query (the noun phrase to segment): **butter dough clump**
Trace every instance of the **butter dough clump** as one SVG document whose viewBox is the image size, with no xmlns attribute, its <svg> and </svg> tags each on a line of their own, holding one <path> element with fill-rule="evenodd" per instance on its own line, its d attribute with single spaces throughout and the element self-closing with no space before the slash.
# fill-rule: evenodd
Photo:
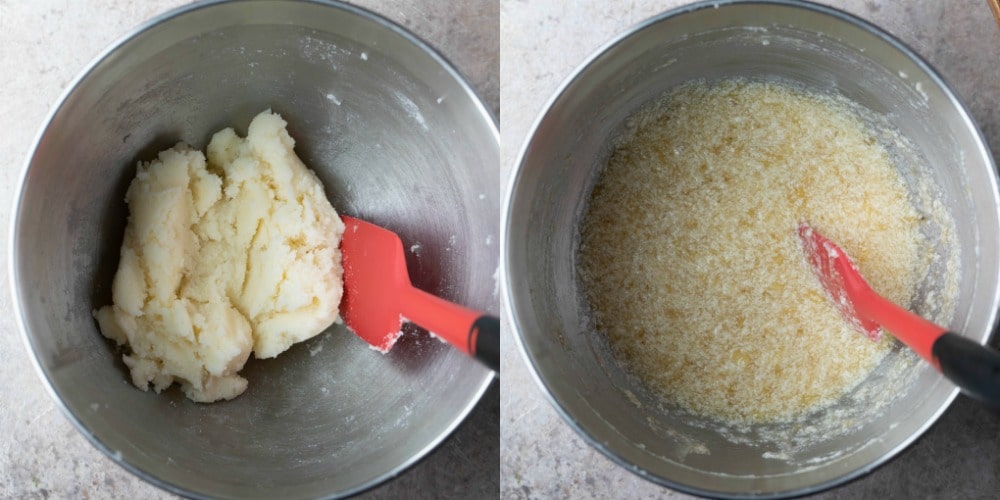
<svg viewBox="0 0 1000 500">
<path fill-rule="evenodd" d="M 339 318 L 338 310 L 343 291 L 340 240 L 345 227 L 325 195 L 319 179 L 296 156 L 283 118 L 267 109 L 252 120 L 245 140 L 228 127 L 212 136 L 206 155 L 181 143 L 161 153 L 152 162 L 141 163 L 125 197 L 130 212 L 113 287 L 113 304 L 95 312 L 102 334 L 131 350 L 122 357 L 136 386 L 147 391 L 150 383 L 157 393 L 178 381 L 188 398 L 201 403 L 233 398 L 245 391 L 248 381 L 238 374 L 252 352 L 256 358 L 272 358 L 296 343 L 315 336 Z"/>
</svg>

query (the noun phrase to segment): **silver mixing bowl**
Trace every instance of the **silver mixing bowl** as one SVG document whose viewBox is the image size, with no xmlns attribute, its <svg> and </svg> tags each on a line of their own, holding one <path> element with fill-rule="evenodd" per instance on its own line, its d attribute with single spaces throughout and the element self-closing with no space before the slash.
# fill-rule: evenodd
<svg viewBox="0 0 1000 500">
<path fill-rule="evenodd" d="M 903 449 L 933 424 L 957 394 L 957 389 L 898 345 L 867 380 L 830 409 L 809 415 L 796 425 L 761 425 L 743 430 L 693 417 L 654 398 L 643 385 L 621 371 L 586 317 L 575 274 L 577 226 L 597 173 L 607 160 L 609 139 L 618 134 L 627 116 L 671 87 L 695 79 L 715 80 L 730 77 L 792 81 L 821 92 L 840 92 L 897 128 L 915 147 L 908 152 L 887 144 L 908 181 L 921 171 L 940 186 L 945 204 L 955 220 L 959 247 L 943 245 L 936 249 L 959 262 L 959 291 L 950 328 L 986 342 L 996 324 L 1000 234 L 997 182 L 993 160 L 969 114 L 940 76 L 913 52 L 875 26 L 831 8 L 793 1 L 721 2 L 692 4 L 646 21 L 605 46 L 578 68 L 549 102 L 522 149 L 507 192 L 502 245 L 502 277 L 506 303 L 522 352 L 540 385 L 564 419 L 593 446 L 627 469 L 660 484 L 692 493 L 718 497 L 777 496 L 811 493 L 865 474 Z M 934 268 L 918 289 L 917 311 L 934 313 L 926 293 L 940 286 L 941 270 Z M 934 227 L 921 228 L 934 236 Z"/>
<path fill-rule="evenodd" d="M 394 476 L 426 455 L 464 419 L 493 379 L 492 372 L 426 335 L 406 335 L 389 355 L 380 355 L 340 325 L 272 360 L 250 361 L 244 372 L 250 383 L 247 392 L 233 401 L 204 405 L 190 403 L 176 388 L 159 395 L 134 389 L 116 348 L 101 336 L 90 311 L 108 303 L 127 213 L 123 198 L 137 162 L 181 140 L 203 149 L 212 133 L 229 125 L 244 133 L 251 117 L 270 106 L 287 120 L 299 154 L 319 175 L 335 208 L 396 230 L 406 242 L 422 245 L 419 254 L 407 253 L 415 285 L 481 310 L 498 311 L 494 277 L 499 257 L 498 245 L 490 245 L 499 228 L 499 142 L 495 119 L 455 69 L 431 48 L 401 28 L 364 10 L 331 2 L 256 1 L 191 5 L 152 20 L 107 50 L 70 86 L 41 130 L 17 191 L 11 230 L 11 273 L 16 315 L 40 374 L 70 420 L 93 444 L 129 470 L 167 490 L 193 496 L 256 498 L 330 497 L 353 494 Z"/>
</svg>

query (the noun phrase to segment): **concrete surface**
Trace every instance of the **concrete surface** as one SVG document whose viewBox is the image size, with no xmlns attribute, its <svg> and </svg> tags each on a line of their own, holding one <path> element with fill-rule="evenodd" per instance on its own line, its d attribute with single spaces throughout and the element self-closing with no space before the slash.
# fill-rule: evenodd
<svg viewBox="0 0 1000 500">
<path fill-rule="evenodd" d="M 518 150 L 537 114 L 565 77 L 593 51 L 625 29 L 650 16 L 687 2 L 663 0 L 543 0 L 525 1 L 503 0 L 501 10 L 500 96 L 502 104 L 501 127 L 504 179 L 508 178 Z M 501 405 L 501 499 L 540 498 L 607 499 L 688 498 L 681 494 L 663 489 L 625 471 L 588 446 L 560 419 L 534 382 L 515 345 L 508 327 L 503 338 Z M 893 0 L 823 1 L 869 20 L 895 34 L 931 62 L 956 89 L 980 125 L 996 158 L 1000 152 L 1000 66 L 997 54 L 1000 34 L 985 1 Z M 961 397 L 923 439 L 874 473 L 844 487 L 819 495 L 823 498 L 997 498 L 1000 493 L 1000 417 Z"/>
<path fill-rule="evenodd" d="M 0 222 L 3 232 L 0 257 L 7 262 L 7 230 L 12 190 L 31 142 L 51 106 L 75 75 L 107 45 L 147 19 L 187 2 L 180 0 L 74 0 L 12 1 L 0 0 L 0 66 L 4 67 L 0 97 Z M 32 367 L 12 316 L 6 264 L 2 265 L 0 293 L 0 498 L 100 498 L 145 499 L 172 497 L 126 472 L 87 443 L 55 406 Z M 447 442 L 422 462 L 394 480 L 364 495 L 369 498 L 495 498 L 499 485 L 499 385 L 495 383 L 469 418 Z M 356 2 L 407 27 L 439 49 L 465 74 L 495 113 L 499 110 L 498 27 L 499 4 L 494 0 L 467 1 L 455 6 L 432 0 L 360 0 Z"/>
</svg>

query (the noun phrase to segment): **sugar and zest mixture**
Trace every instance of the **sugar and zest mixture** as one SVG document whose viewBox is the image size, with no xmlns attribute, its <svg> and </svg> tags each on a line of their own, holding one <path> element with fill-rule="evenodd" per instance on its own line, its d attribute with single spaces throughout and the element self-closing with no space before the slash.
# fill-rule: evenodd
<svg viewBox="0 0 1000 500">
<path fill-rule="evenodd" d="M 732 80 L 714 84 L 689 83 L 666 94 L 631 117 L 593 191 L 580 227 L 579 278 L 597 327 L 625 368 L 663 397 L 699 414 L 744 423 L 782 421 L 835 400 L 861 381 L 887 352 L 891 338 L 875 343 L 850 328 L 831 304 L 808 266 L 795 230 L 803 219 L 845 248 L 874 288 L 895 303 L 909 304 L 919 279 L 920 217 L 908 197 L 906 186 L 873 135 L 842 100 L 813 94 L 784 84 Z"/>
</svg>

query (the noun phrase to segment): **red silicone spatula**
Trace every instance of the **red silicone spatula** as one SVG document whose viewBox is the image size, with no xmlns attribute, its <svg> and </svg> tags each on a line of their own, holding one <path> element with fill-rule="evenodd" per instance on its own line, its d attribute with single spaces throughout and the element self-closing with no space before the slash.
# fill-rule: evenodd
<svg viewBox="0 0 1000 500">
<path fill-rule="evenodd" d="M 344 294 L 340 310 L 347 326 L 373 347 L 387 353 L 399 337 L 403 321 L 410 321 L 477 359 L 493 370 L 499 372 L 499 319 L 455 304 L 415 288 L 411 283 L 407 270 L 402 242 L 397 234 L 381 227 L 352 217 L 342 216 L 346 228 L 341 243 L 344 272 Z"/>
<path fill-rule="evenodd" d="M 880 326 L 914 350 L 966 393 L 996 407 L 1000 407 L 1000 353 L 934 324 L 878 295 L 861 276 L 852 260 L 841 248 L 805 223 L 801 223 L 798 230 L 807 258 L 827 293 L 841 314 L 858 330 L 873 340 L 877 340 Z"/>
</svg>

